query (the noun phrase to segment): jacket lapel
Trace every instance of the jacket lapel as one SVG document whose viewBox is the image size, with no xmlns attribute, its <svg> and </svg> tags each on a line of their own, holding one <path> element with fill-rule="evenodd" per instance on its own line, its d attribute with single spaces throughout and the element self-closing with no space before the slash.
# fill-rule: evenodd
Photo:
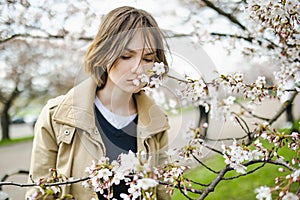
<svg viewBox="0 0 300 200">
<path fill-rule="evenodd" d="M 86 131 L 90 133 L 95 131 L 95 126 L 94 107 L 94 101 L 97 84 L 92 78 L 89 78 L 76 86 L 68 92 L 63 100 L 59 105 L 56 111 L 53 116 L 53 119 L 58 122 L 79 128 Z"/>
</svg>

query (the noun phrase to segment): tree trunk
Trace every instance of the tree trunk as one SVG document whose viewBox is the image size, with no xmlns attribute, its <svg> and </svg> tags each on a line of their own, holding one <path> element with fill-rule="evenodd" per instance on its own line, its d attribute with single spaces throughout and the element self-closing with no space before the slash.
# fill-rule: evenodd
<svg viewBox="0 0 300 200">
<path fill-rule="evenodd" d="M 204 126 L 204 125 L 206 122 L 208 126 L 209 120 L 209 112 L 207 112 L 205 111 L 205 107 L 200 105 L 199 107 L 200 117 L 198 124 L 198 126 L 200 129 L 201 138 L 204 139 L 205 139 L 207 135 L 207 131 L 208 127 Z"/>
<path fill-rule="evenodd" d="M 9 132 L 10 117 L 8 113 L 9 106 L 7 109 L 7 105 L 5 105 L 3 110 L 1 114 L 1 123 L 2 135 L 2 139 L 0 140 L 5 140 L 10 139 Z"/>
<path fill-rule="evenodd" d="M 292 108 L 292 104 L 289 104 L 286 109 L 286 120 L 289 122 L 293 123 L 294 121 L 294 119 L 292 111 L 293 111 Z"/>
<path fill-rule="evenodd" d="M 13 101 L 17 98 L 20 93 L 20 92 L 17 87 L 16 87 L 8 99 L 9 100 L 2 102 L 4 103 L 4 107 L 1 113 L 1 122 L 2 136 L 1 140 L 10 139 L 9 131 L 10 119 L 9 110 L 12 105 Z"/>
</svg>

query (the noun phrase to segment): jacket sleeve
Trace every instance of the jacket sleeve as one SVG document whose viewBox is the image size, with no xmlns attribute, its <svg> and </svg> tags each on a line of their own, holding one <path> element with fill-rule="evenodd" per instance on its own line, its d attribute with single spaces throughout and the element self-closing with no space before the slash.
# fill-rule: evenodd
<svg viewBox="0 0 300 200">
<path fill-rule="evenodd" d="M 36 182 L 41 178 L 45 177 L 49 177 L 50 174 L 49 169 L 52 168 L 56 168 L 56 163 L 58 147 L 56 137 L 55 131 L 53 125 L 52 116 L 54 109 L 57 105 L 57 99 L 53 100 L 49 100 L 45 107 L 43 108 L 35 125 L 34 132 L 33 148 L 32 150 L 29 175 L 30 175 L 29 181 L 31 184 L 32 180 Z M 26 198 L 36 192 L 35 188 L 29 188 L 26 194 Z"/>
</svg>

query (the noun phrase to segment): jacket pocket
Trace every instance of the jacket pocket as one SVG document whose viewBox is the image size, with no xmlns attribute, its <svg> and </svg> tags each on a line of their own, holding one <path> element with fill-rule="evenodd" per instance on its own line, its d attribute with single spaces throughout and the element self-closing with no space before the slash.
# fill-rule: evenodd
<svg viewBox="0 0 300 200">
<path fill-rule="evenodd" d="M 68 144 L 70 144 L 74 136 L 76 129 L 77 128 L 66 125 L 62 125 L 61 130 L 60 128 L 59 134 L 57 140 L 58 140 L 58 144 L 60 144 L 62 142 Z"/>
</svg>

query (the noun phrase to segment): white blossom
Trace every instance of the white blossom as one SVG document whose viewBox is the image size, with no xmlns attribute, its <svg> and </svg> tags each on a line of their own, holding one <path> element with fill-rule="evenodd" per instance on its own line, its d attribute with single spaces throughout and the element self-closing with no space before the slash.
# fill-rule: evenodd
<svg viewBox="0 0 300 200">
<path fill-rule="evenodd" d="M 162 84 L 162 82 L 160 78 L 158 78 L 152 77 L 150 83 L 150 85 L 155 87 L 156 88 L 160 87 Z"/>
<path fill-rule="evenodd" d="M 137 197 L 141 196 L 141 192 L 140 187 L 139 187 L 136 185 L 135 184 L 131 184 L 129 189 L 128 190 L 129 194 L 133 195 L 132 196 L 131 199 L 133 200 L 139 198 Z"/>
<path fill-rule="evenodd" d="M 229 106 L 234 104 L 234 101 L 237 99 L 235 97 L 231 96 L 230 96 L 225 99 L 224 100 L 225 105 L 229 105 Z"/>
<path fill-rule="evenodd" d="M 105 181 L 109 180 L 110 176 L 112 176 L 112 172 L 108 169 L 104 168 L 106 169 L 102 169 L 98 171 L 98 173 L 97 177 L 101 179 L 101 178 Z"/>
<path fill-rule="evenodd" d="M 161 74 L 165 73 L 165 69 L 164 64 L 163 62 L 157 63 L 159 62 L 155 62 L 153 68 L 154 73 L 157 75 L 163 75 Z"/>
<path fill-rule="evenodd" d="M 266 83 L 266 78 L 263 76 L 258 76 L 257 80 L 255 82 L 256 86 L 260 88 L 264 88 L 263 87 Z"/>
<path fill-rule="evenodd" d="M 139 86 L 140 84 L 140 80 L 139 79 L 135 79 L 134 78 L 133 83 L 135 86 Z"/>
<path fill-rule="evenodd" d="M 123 171 L 131 171 L 133 170 L 134 172 L 139 165 L 140 165 L 140 163 L 138 159 L 135 154 L 131 151 L 129 151 L 128 154 L 124 154 L 124 153 L 120 155 L 120 166 L 118 170 Z"/>
<path fill-rule="evenodd" d="M 271 190 L 270 188 L 265 186 L 261 186 L 261 187 L 255 189 L 256 194 L 257 192 L 256 198 L 259 200 L 272 200 Z"/>
<path fill-rule="evenodd" d="M 296 195 L 290 192 L 286 194 L 282 197 L 282 200 L 299 200 L 299 197 Z"/>
<path fill-rule="evenodd" d="M 130 196 L 128 194 L 122 193 L 121 192 L 120 197 L 124 200 L 131 200 Z"/>
<path fill-rule="evenodd" d="M 295 171 L 291 174 L 287 176 L 290 177 L 291 177 L 293 181 L 294 182 L 298 181 L 300 178 L 300 169 L 299 169 Z"/>
<path fill-rule="evenodd" d="M 242 164 L 243 162 L 248 161 L 257 160 L 264 156 L 263 152 L 260 151 L 256 149 L 255 150 L 243 149 L 241 145 L 237 144 L 236 140 L 234 140 L 232 145 L 228 146 L 227 146 L 223 144 L 221 147 L 223 150 L 223 156 L 225 159 L 225 163 L 227 164 L 234 169 L 239 173 L 246 173 L 246 171 L 244 171 L 248 168 Z"/>
<path fill-rule="evenodd" d="M 141 179 L 138 179 L 137 182 L 137 186 L 140 188 L 144 190 L 149 190 L 147 189 L 152 188 L 158 185 L 158 181 L 150 178 L 145 178 Z"/>
<path fill-rule="evenodd" d="M 142 74 L 138 76 L 138 77 L 142 83 L 149 83 L 149 78 L 146 74 Z"/>
</svg>

